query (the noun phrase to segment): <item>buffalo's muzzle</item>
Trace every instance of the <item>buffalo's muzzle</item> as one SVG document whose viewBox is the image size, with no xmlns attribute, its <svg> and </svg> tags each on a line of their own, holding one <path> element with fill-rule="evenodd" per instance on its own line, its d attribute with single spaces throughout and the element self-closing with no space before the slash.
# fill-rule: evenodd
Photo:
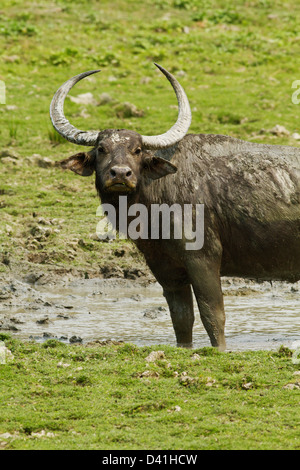
<svg viewBox="0 0 300 470">
<path fill-rule="evenodd" d="M 113 166 L 110 170 L 110 175 L 113 179 L 124 180 L 128 179 L 132 174 L 132 173 L 131 169 L 127 166 Z"/>
<path fill-rule="evenodd" d="M 109 173 L 109 177 L 105 184 L 105 187 L 107 191 L 125 192 L 129 192 L 135 189 L 136 185 L 135 178 L 132 171 L 130 167 L 126 166 L 119 166 L 115 165 L 110 169 Z"/>
</svg>

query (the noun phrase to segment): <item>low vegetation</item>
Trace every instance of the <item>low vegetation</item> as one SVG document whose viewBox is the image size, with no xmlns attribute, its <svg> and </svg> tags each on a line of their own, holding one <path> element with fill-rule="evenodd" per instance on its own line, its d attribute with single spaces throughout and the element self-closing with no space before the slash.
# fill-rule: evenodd
<svg viewBox="0 0 300 470">
<path fill-rule="evenodd" d="M 90 77 L 75 87 L 66 103 L 66 114 L 76 127 L 84 129 L 127 128 L 153 135 L 166 131 L 177 117 L 176 101 L 167 81 L 152 64 L 156 61 L 175 74 L 187 91 L 193 113 L 191 132 L 229 134 L 247 140 L 299 146 L 299 142 L 292 136 L 299 131 L 299 106 L 292 103 L 292 83 L 299 78 L 299 4 L 294 1 L 282 2 L 263 0 L 244 1 L 196 0 L 146 0 L 142 2 L 119 0 L 112 5 L 108 0 L 83 2 L 64 0 L 33 2 L 2 0 L 0 23 L 0 79 L 6 83 L 6 104 L 0 104 L 0 169 L 1 173 L 0 194 L 0 272 L 6 275 L 12 270 L 40 268 L 53 271 L 72 270 L 82 275 L 96 273 L 108 262 L 113 263 L 115 246 L 109 247 L 93 239 L 97 222 L 96 211 L 99 203 L 94 190 L 93 178 L 80 178 L 56 167 L 55 162 L 81 149 L 62 140 L 52 128 L 49 117 L 49 104 L 56 89 L 68 78 L 82 71 L 101 68 L 101 73 Z M 47 235 L 37 237 L 34 230 L 42 217 L 48 225 Z M 140 262 L 133 247 L 130 251 L 129 263 Z"/>
<path fill-rule="evenodd" d="M 54 340 L 49 340 L 42 344 L 17 342 L 2 334 L 2 339 L 10 353 L 0 370 L 0 447 L 8 449 L 156 449 L 161 450 L 184 449 L 189 450 L 212 449 L 299 449 L 299 404 L 300 370 L 289 349 L 283 348 L 276 351 L 221 353 L 211 348 L 185 350 L 167 346 L 153 347 L 137 347 L 132 344 L 108 344 L 66 345 Z"/>
</svg>

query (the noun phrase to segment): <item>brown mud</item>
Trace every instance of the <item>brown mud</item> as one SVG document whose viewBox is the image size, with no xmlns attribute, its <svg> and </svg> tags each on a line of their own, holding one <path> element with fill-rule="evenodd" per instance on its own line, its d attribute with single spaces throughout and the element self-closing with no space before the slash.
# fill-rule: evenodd
<svg viewBox="0 0 300 470">
<path fill-rule="evenodd" d="M 166 302 L 162 294 L 162 290 L 144 264 L 139 260 L 122 269 L 116 260 L 101 269 L 67 267 L 34 263 L 23 263 L 11 264 L 9 273 L 0 275 L 0 332 L 8 333 L 17 338 L 27 340 L 45 341 L 50 338 L 56 338 L 66 343 L 100 341 L 121 341 L 132 342 L 138 345 L 170 344 L 175 346 L 175 338 Z M 300 282 L 293 284 L 277 282 L 271 283 L 266 282 L 260 283 L 242 279 L 222 278 L 222 284 L 226 314 L 226 334 L 228 348 L 232 350 L 259 349 L 276 349 L 282 344 L 289 346 L 300 340 Z M 209 346 L 209 340 L 200 320 L 197 308 L 195 303 L 194 347 Z"/>
</svg>

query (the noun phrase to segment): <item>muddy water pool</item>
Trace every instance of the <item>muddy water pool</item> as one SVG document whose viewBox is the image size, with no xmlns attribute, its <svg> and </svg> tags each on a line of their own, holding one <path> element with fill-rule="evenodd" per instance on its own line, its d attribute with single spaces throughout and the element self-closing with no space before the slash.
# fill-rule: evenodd
<svg viewBox="0 0 300 470">
<path fill-rule="evenodd" d="M 175 344 L 175 337 L 166 302 L 163 296 L 161 287 L 157 284 L 146 284 L 120 279 L 84 279 L 52 285 L 34 286 L 18 281 L 14 281 L 0 287 L 0 331 L 7 331 L 13 336 L 22 339 L 33 338 L 39 342 L 54 337 L 66 342 L 80 340 L 84 343 L 97 340 L 112 340 L 131 342 L 137 345 Z M 300 283 L 291 284 L 285 283 L 256 283 L 239 279 L 222 279 L 226 316 L 226 327 L 227 349 L 235 350 L 276 349 L 282 344 L 290 347 L 300 342 Z M 194 347 L 210 346 L 209 340 L 200 320 L 196 302 L 195 304 Z"/>
</svg>

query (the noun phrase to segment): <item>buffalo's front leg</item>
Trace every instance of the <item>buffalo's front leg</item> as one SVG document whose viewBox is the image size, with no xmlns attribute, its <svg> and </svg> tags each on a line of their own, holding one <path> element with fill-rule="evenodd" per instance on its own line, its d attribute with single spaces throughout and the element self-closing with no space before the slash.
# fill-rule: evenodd
<svg viewBox="0 0 300 470">
<path fill-rule="evenodd" d="M 197 283 L 197 285 L 193 288 L 199 309 L 202 322 L 210 338 L 211 344 L 212 346 L 217 347 L 223 352 L 226 348 L 226 344 L 224 331 L 225 327 L 225 315 L 223 301 L 223 297 L 218 285 L 215 285 L 215 293 L 213 294 L 209 289 L 207 290 Z"/>
<path fill-rule="evenodd" d="M 174 329 L 178 346 L 183 347 L 192 347 L 192 332 L 194 321 L 194 316 L 192 292 L 190 284 L 174 288 L 164 288 L 163 292 L 168 304 Z"/>
<path fill-rule="evenodd" d="M 189 272 L 191 279 L 194 292 L 197 302 L 202 322 L 210 338 L 211 345 L 222 350 L 226 350 L 226 344 L 224 331 L 225 327 L 225 315 L 220 275 L 218 267 L 208 263 L 194 260 L 192 269 Z"/>
<path fill-rule="evenodd" d="M 193 300 L 191 287 L 186 270 L 183 266 L 178 265 L 175 261 L 164 253 L 156 251 L 155 246 L 151 249 L 143 250 L 147 263 L 157 280 L 163 288 L 163 293 L 168 304 L 178 346 L 187 347 L 192 347 L 192 333 L 194 318 Z"/>
</svg>

